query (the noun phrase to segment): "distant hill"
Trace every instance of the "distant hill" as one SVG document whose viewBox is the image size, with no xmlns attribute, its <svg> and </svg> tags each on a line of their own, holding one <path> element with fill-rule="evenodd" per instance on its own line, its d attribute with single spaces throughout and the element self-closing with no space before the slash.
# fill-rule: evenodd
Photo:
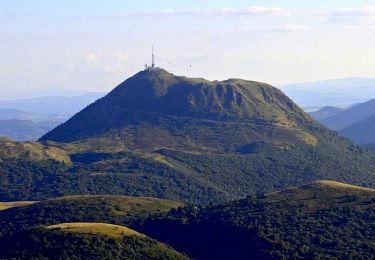
<svg viewBox="0 0 375 260">
<path fill-rule="evenodd" d="M 335 130 L 340 130 L 367 119 L 373 115 L 375 115 L 375 99 L 369 101 L 355 105 L 349 108 L 330 117 L 326 118 L 320 121 L 328 127 Z"/>
<path fill-rule="evenodd" d="M 314 118 L 319 121 L 327 127 L 337 131 L 343 136 L 349 139 L 358 144 L 364 145 L 370 148 L 374 147 L 375 141 L 374 131 L 375 129 L 375 98 L 364 103 L 356 104 L 344 109 L 333 107 L 325 107 L 317 111 L 312 112 L 308 113 Z"/>
<path fill-rule="evenodd" d="M 11 100 L 0 100 L 0 136 L 4 136 L 12 138 L 18 141 L 33 141 L 37 140 L 42 136 L 71 117 L 71 115 L 82 109 L 104 94 L 99 93 L 93 93 L 75 97 L 42 97 L 29 99 Z"/>
<path fill-rule="evenodd" d="M 375 231 L 373 224 L 375 220 L 375 190 L 329 181 L 319 181 L 307 185 L 261 196 L 231 202 L 221 205 L 213 206 L 201 209 L 189 208 L 173 211 L 168 214 L 157 217 L 153 217 L 135 229 L 166 243 L 196 259 L 281 259 L 304 258 L 310 259 L 321 258 L 372 258 L 375 251 L 373 235 Z"/>
<path fill-rule="evenodd" d="M 39 139 L 43 135 L 58 125 L 64 122 L 66 120 L 53 119 L 46 121 L 37 122 L 30 120 L 9 119 L 7 120 L 0 120 L 0 136 L 5 136 L 14 139 L 18 141 L 35 141 Z"/>
<path fill-rule="evenodd" d="M 6 109 L 0 109 L 0 119 L 3 120 L 9 120 L 13 119 L 22 120 L 31 119 L 29 118 L 33 116 L 33 113 L 24 110 L 14 109 L 10 109 L 4 108 Z"/>
<path fill-rule="evenodd" d="M 32 98 L 27 99 L 9 100 L 0 100 L 0 109 L 4 109 L 21 110 L 33 113 L 42 114 L 54 114 L 63 113 L 70 114 L 75 113 L 94 101 L 104 95 L 103 93 L 90 93 L 85 95 L 69 97 L 65 96 L 51 96 Z"/>
<path fill-rule="evenodd" d="M 345 108 L 336 107 L 332 106 L 326 106 L 316 111 L 310 112 L 309 113 L 313 118 L 319 121 L 321 121 L 325 119 L 335 115 L 345 110 Z"/>
<path fill-rule="evenodd" d="M 53 225 L 68 222 L 101 222 L 129 226 L 136 221 L 139 221 L 148 217 L 153 214 L 165 212 L 183 205 L 178 202 L 154 198 L 104 195 L 78 195 L 64 197 L 32 203 L 26 202 L 22 203 L 18 202 L 8 209 L 0 212 L 0 226 L 3 233 L 13 233 L 36 226 L 45 225 Z"/>
<path fill-rule="evenodd" d="M 38 202 L 15 203 L 8 208 L 0 211 L 0 259 L 40 259 L 44 258 L 57 259 L 61 258 L 66 259 L 188 259 L 185 255 L 177 252 L 172 248 L 122 225 L 131 226 L 135 221 L 139 222 L 154 214 L 160 214 L 183 205 L 177 202 L 152 198 L 117 196 L 73 196 Z"/>
<path fill-rule="evenodd" d="M 375 92 L 375 79 L 371 78 L 345 78 L 341 79 L 338 79 L 314 82 L 303 83 L 299 83 L 281 86 L 280 87 L 291 99 L 299 105 L 304 107 L 309 106 L 325 106 L 329 104 L 333 106 L 339 106 L 365 102 L 370 98 L 375 98 L 374 94 Z"/>
<path fill-rule="evenodd" d="M 19 233 L 15 235 L 8 236 L 4 239 L 0 239 L 0 258 L 5 259 L 168 259 L 173 260 L 189 258 L 168 246 L 137 232 L 125 227 L 103 223 L 63 223 L 61 224 L 44 227 L 39 227 Z"/>
<path fill-rule="evenodd" d="M 340 130 L 339 129 L 339 133 L 348 138 L 359 144 L 368 145 L 370 145 L 375 144 L 375 112 L 372 116 L 362 121 L 356 123 Z"/>
</svg>

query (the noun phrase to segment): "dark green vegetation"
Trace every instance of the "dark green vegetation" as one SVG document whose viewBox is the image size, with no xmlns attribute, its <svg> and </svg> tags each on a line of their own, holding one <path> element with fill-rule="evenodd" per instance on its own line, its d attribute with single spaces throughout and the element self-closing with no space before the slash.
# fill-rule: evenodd
<svg viewBox="0 0 375 260">
<path fill-rule="evenodd" d="M 329 181 L 319 181 L 310 184 L 282 191 L 205 207 L 185 206 L 175 202 L 149 198 L 139 198 L 112 196 L 75 196 L 49 200 L 26 206 L 15 207 L 0 211 L 0 258 L 18 257 L 23 258 L 39 257 L 72 259 L 75 257 L 83 259 L 123 259 L 127 257 L 139 259 L 183 259 L 181 252 L 194 259 L 244 259 L 337 258 L 372 259 L 375 253 L 375 240 L 373 236 L 375 229 L 375 190 Z M 173 249 L 160 242 L 170 245 Z"/>
<path fill-rule="evenodd" d="M 218 203 L 241 198 L 253 194 L 275 191 L 321 179 L 331 179 L 369 187 L 375 187 L 375 158 L 373 154 L 355 145 L 314 121 L 279 90 L 263 83 L 235 79 L 219 82 L 175 76 L 161 69 L 140 72 L 121 84 L 106 96 L 86 108 L 65 123 L 43 137 L 39 143 L 15 143 L 8 140 L 0 144 L 2 148 L 0 168 L 0 201 L 25 200 L 41 200 L 53 197 L 82 194 L 104 194 L 159 197 L 197 204 Z"/>
<path fill-rule="evenodd" d="M 0 215 L 0 230 L 4 233 L 16 233 L 23 229 L 29 229 L 32 227 L 40 225 L 52 225 L 67 222 L 99 222 L 116 224 L 129 226 L 135 221 L 139 221 L 146 218 L 150 215 L 171 210 L 183 205 L 174 201 L 152 198 L 133 197 L 119 196 L 72 196 L 70 197 L 65 197 L 39 202 L 28 206 L 20 207 L 15 207 L 2 211 Z"/>
<path fill-rule="evenodd" d="M 155 240 L 140 234 L 135 234 L 122 231 L 119 236 L 114 236 L 110 233 L 96 233 L 96 227 L 90 229 L 86 232 L 70 230 L 68 232 L 59 228 L 47 229 L 39 227 L 31 230 L 23 231 L 15 235 L 4 238 L 0 238 L 0 258 L 3 259 L 146 259 L 188 259 L 187 257 L 171 248 Z M 111 225 L 113 229 L 118 231 L 123 229 L 123 227 Z"/>
<path fill-rule="evenodd" d="M 142 259 L 186 259 L 186 257 L 165 245 L 125 227 L 112 225 L 117 224 L 131 226 L 135 222 L 139 222 L 154 214 L 159 214 L 181 206 L 181 204 L 173 201 L 150 198 L 115 196 L 73 196 L 38 202 L 28 206 L 15 206 L 0 212 L 0 259 L 8 259 L 12 258 L 23 259 Z M 67 225 L 62 223 L 69 222 Z"/>
<path fill-rule="evenodd" d="M 248 259 L 257 258 L 264 259 L 275 258 L 279 259 L 308 258 L 331 258 L 344 259 L 348 258 L 371 259 L 375 256 L 375 241 L 374 237 L 375 229 L 375 190 L 364 189 L 329 181 L 322 181 L 277 193 L 273 193 L 255 198 L 249 198 L 201 209 L 189 208 L 174 210 L 168 214 L 152 218 L 136 227 L 137 230 L 166 243 L 196 259 Z"/>
</svg>

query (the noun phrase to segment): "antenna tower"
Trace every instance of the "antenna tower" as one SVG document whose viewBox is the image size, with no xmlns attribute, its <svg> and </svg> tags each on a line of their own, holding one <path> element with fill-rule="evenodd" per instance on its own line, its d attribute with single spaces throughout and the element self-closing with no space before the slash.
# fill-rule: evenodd
<svg viewBox="0 0 375 260">
<path fill-rule="evenodd" d="M 154 51 L 154 47 L 152 44 L 152 63 L 151 67 L 154 68 L 155 68 L 155 62 Z"/>
</svg>

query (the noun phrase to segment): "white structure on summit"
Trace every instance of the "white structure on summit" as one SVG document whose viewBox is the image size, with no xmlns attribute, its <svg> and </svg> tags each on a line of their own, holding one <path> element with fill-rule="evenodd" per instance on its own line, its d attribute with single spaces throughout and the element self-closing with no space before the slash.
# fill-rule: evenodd
<svg viewBox="0 0 375 260">
<path fill-rule="evenodd" d="M 152 62 L 150 67 L 147 63 L 145 66 L 145 70 L 152 70 L 156 69 L 155 64 L 154 48 L 152 44 Z"/>
<path fill-rule="evenodd" d="M 154 52 L 154 48 L 152 44 L 152 68 L 155 68 L 155 61 Z"/>
</svg>

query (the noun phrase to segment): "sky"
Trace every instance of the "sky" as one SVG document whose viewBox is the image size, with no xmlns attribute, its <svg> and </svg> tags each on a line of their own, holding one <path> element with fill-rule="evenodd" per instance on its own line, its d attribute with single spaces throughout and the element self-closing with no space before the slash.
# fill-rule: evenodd
<svg viewBox="0 0 375 260">
<path fill-rule="evenodd" d="M 73 95 L 90 92 L 107 92 L 126 79 L 144 68 L 145 63 L 151 63 L 151 45 L 155 45 L 156 65 L 178 75 L 221 80 L 231 78 L 240 78 L 265 82 L 276 85 L 350 77 L 375 77 L 375 1 L 357 0 L 270 0 L 258 1 L 236 0 L 147 0 L 140 1 L 119 0 L 0 0 L 0 99 L 9 99 L 47 95 Z"/>
</svg>

